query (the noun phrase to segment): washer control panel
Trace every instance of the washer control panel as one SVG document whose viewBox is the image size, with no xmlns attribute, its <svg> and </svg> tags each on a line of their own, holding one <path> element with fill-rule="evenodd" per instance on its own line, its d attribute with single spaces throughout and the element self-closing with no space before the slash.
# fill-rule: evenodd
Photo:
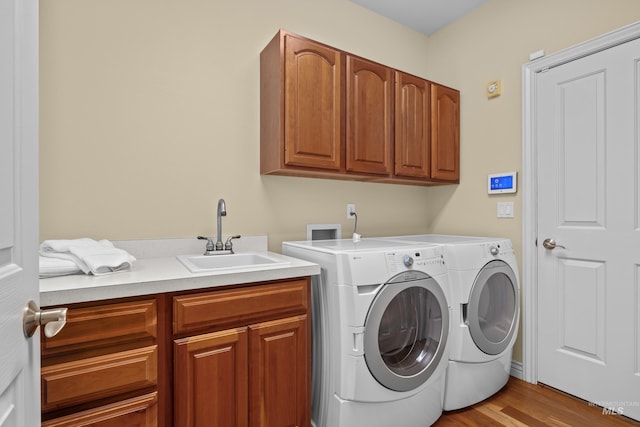
<svg viewBox="0 0 640 427">
<path fill-rule="evenodd" d="M 430 244 L 418 245 L 401 244 L 395 245 L 391 242 L 389 246 L 372 248 L 368 248 L 364 250 L 350 251 L 341 255 L 345 263 L 346 273 L 339 284 L 354 286 L 370 285 L 376 283 L 381 284 L 402 273 L 419 272 L 432 276 L 439 276 L 448 274 L 444 259 L 444 250 L 442 246 Z"/>
<path fill-rule="evenodd" d="M 485 254 L 495 257 L 510 255 L 514 253 L 513 249 L 512 244 L 509 240 L 504 240 L 485 244 L 484 246 Z"/>
<path fill-rule="evenodd" d="M 418 270 L 428 272 L 431 274 L 439 274 L 446 271 L 442 251 L 438 248 L 431 248 L 427 249 L 413 249 L 385 252 L 387 266 L 389 273 L 394 274 L 409 270 Z"/>
</svg>

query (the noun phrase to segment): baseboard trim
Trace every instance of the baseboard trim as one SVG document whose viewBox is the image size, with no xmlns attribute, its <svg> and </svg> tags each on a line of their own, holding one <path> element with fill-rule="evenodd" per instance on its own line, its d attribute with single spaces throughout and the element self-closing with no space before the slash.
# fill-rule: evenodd
<svg viewBox="0 0 640 427">
<path fill-rule="evenodd" d="M 512 360 L 511 365 L 510 375 L 517 378 L 521 380 L 523 380 L 524 377 L 523 372 L 523 366 L 522 362 L 517 361 L 513 361 Z"/>
</svg>

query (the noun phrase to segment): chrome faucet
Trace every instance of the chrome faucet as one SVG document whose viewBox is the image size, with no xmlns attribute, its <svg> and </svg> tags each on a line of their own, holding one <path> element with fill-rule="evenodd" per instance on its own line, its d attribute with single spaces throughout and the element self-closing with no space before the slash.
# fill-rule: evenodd
<svg viewBox="0 0 640 427">
<path fill-rule="evenodd" d="M 224 245 L 222 241 L 222 224 L 221 217 L 227 215 L 226 209 L 226 205 L 224 199 L 219 199 L 217 207 L 217 236 L 215 246 L 215 250 L 224 250 Z"/>
<path fill-rule="evenodd" d="M 203 240 L 207 240 L 206 249 L 203 255 L 213 255 L 234 254 L 232 240 L 240 238 L 242 236 L 238 235 L 228 237 L 225 243 L 222 242 L 222 224 L 221 217 L 226 215 L 226 205 L 224 199 L 219 199 L 217 207 L 217 230 L 216 241 L 214 242 L 212 237 L 199 236 L 196 238 Z"/>
</svg>

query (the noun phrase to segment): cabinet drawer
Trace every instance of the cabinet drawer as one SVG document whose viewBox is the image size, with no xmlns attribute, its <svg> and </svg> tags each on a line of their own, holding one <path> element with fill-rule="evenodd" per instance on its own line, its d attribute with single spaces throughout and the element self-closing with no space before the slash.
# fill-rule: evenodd
<svg viewBox="0 0 640 427">
<path fill-rule="evenodd" d="M 156 385 L 157 381 L 157 345 L 110 354 L 44 367 L 41 371 L 42 410 L 48 410 L 86 402 Z"/>
<path fill-rule="evenodd" d="M 101 346 L 140 340 L 147 338 L 155 339 L 157 335 L 157 309 L 155 300 L 145 300 L 76 308 L 70 308 L 67 317 L 67 323 L 57 336 L 50 338 L 46 338 L 42 334 L 42 355 L 46 356 L 63 352 L 91 349 Z"/>
<path fill-rule="evenodd" d="M 219 325 L 231 326 L 235 324 L 255 321 L 282 313 L 307 312 L 308 306 L 308 288 L 306 279 L 287 282 L 253 286 L 239 289 L 227 290 L 219 290 L 208 292 L 174 297 L 173 308 L 173 330 L 175 334 L 187 332 Z"/>
<path fill-rule="evenodd" d="M 158 404 L 157 391 L 146 395 L 134 398 L 67 416 L 43 422 L 41 427 L 72 427 L 89 426 L 112 427 L 156 427 L 158 422 L 158 417 L 157 402 Z"/>
</svg>

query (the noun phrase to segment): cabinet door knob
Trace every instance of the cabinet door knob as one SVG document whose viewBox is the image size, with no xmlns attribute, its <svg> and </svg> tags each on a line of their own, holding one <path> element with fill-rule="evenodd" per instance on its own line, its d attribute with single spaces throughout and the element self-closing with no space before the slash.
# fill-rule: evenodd
<svg viewBox="0 0 640 427">
<path fill-rule="evenodd" d="M 39 306 L 34 301 L 30 301 L 25 308 L 23 316 L 23 328 L 26 337 L 32 337 L 39 326 L 44 326 L 44 335 L 49 338 L 54 336 L 59 333 L 66 323 L 67 308 L 58 308 L 46 310 L 40 310 Z"/>
</svg>

